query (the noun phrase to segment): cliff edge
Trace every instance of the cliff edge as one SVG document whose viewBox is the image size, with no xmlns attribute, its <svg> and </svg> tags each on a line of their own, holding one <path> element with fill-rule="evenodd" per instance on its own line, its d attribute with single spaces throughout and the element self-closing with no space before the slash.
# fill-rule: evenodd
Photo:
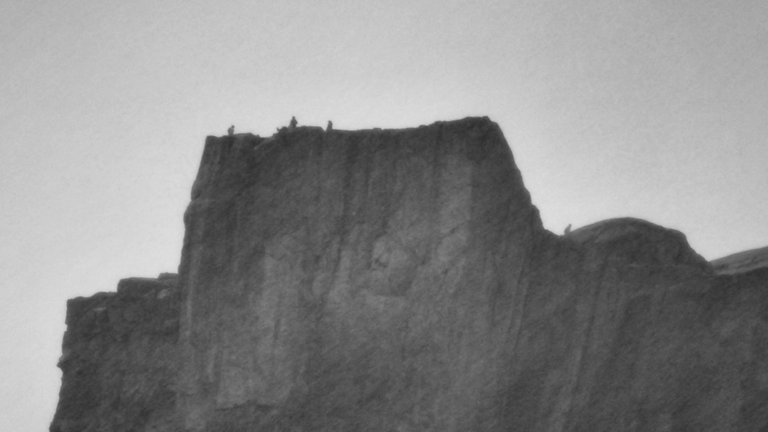
<svg viewBox="0 0 768 432">
<path fill-rule="evenodd" d="M 731 275 L 749 272 L 757 270 L 761 270 L 768 269 L 768 247 L 765 247 L 741 252 L 714 260 L 711 263 L 715 271 L 720 274 Z"/>
<path fill-rule="evenodd" d="M 264 138 L 248 134 L 208 138 L 185 218 L 186 229 L 175 302 L 178 332 L 160 344 L 169 354 L 150 359 L 151 366 L 174 390 L 172 398 L 143 386 L 126 405 L 89 404 L 72 415 L 80 393 L 66 389 L 109 380 L 65 372 L 60 405 L 51 430 L 65 431 L 63 419 L 112 422 L 111 430 L 264 431 L 560 431 L 763 430 L 768 427 L 768 299 L 766 278 L 759 271 L 737 276 L 719 273 L 690 247 L 682 233 L 632 218 L 604 221 L 559 237 L 544 229 L 499 126 L 486 118 L 469 118 L 410 129 L 343 131 L 298 127 Z M 120 376 L 134 370 L 133 364 L 108 360 L 131 348 L 115 343 L 110 354 L 92 359 L 93 368 Z M 120 423 L 131 405 L 150 406 L 162 398 L 155 422 Z M 64 345 L 86 356 L 84 345 L 68 343 Z M 91 309 L 72 306 L 69 313 L 76 317 Z M 138 348 L 154 350 L 154 335 Z M 82 326 L 68 319 L 68 335 Z"/>
</svg>

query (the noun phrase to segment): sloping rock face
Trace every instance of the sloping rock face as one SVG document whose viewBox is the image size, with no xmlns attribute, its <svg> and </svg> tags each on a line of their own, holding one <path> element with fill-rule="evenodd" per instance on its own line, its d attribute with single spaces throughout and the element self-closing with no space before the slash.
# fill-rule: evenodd
<svg viewBox="0 0 768 432">
<path fill-rule="evenodd" d="M 177 352 L 179 301 L 176 275 L 165 274 L 156 279 L 133 278 L 121 280 L 116 293 L 100 293 L 88 298 L 74 298 L 67 303 L 67 330 L 64 336 L 63 351 L 59 364 L 63 374 L 58 407 L 50 428 L 51 432 L 154 431 L 169 431 L 176 424 L 175 409 L 175 384 L 178 359 Z"/>
<path fill-rule="evenodd" d="M 715 271 L 719 274 L 736 274 L 743 273 L 763 268 L 768 268 L 768 247 L 754 249 L 738 253 L 721 258 L 712 261 L 712 265 Z"/>
<path fill-rule="evenodd" d="M 269 138 L 246 135 L 208 139 L 185 219 L 186 232 L 179 277 L 180 297 L 168 297 L 178 308 L 178 333 L 168 333 L 163 350 L 170 354 L 146 360 L 142 367 L 156 372 L 156 380 L 175 384 L 175 396 L 138 385 L 130 404 L 145 407 L 162 401 L 156 417 L 167 423 L 135 422 L 134 430 L 210 431 L 332 432 L 661 431 L 768 431 L 768 268 L 750 264 L 749 271 L 717 271 L 691 249 L 682 233 L 632 218 L 608 220 L 557 237 L 543 228 L 499 127 L 486 118 L 470 118 L 402 130 L 332 131 L 303 127 L 283 131 Z M 109 416 L 127 420 L 127 405 L 116 405 L 113 413 L 94 403 L 79 405 L 85 389 L 111 383 L 100 376 L 71 376 L 66 369 L 57 420 Z M 112 354 L 92 356 L 93 370 L 110 371 L 129 365 L 109 360 L 128 347 L 93 337 Z M 98 296 L 70 304 L 68 339 L 82 317 L 101 304 Z M 84 335 L 74 351 L 88 359 Z M 139 308 L 156 308 L 150 297 Z M 122 334 L 111 327 L 105 335 Z M 139 353 L 154 342 L 135 348 Z"/>
<path fill-rule="evenodd" d="M 187 216 L 187 233 L 181 270 L 182 304 L 180 415 L 187 430 L 418 431 L 567 431 L 758 430 L 768 423 L 763 343 L 764 279 L 719 279 L 678 232 L 633 219 L 608 220 L 560 238 L 544 231 L 499 128 L 489 120 L 476 118 L 399 131 L 329 132 L 303 127 L 266 139 L 249 136 L 209 138 Z"/>
</svg>

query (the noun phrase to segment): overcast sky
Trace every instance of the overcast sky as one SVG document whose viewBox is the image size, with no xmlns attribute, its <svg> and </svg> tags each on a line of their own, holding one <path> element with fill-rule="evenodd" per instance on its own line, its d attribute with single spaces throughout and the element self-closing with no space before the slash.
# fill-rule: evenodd
<svg viewBox="0 0 768 432">
<path fill-rule="evenodd" d="M 486 115 L 501 125 L 547 228 L 560 233 L 569 222 L 576 227 L 610 217 L 634 216 L 683 231 L 695 249 L 709 259 L 768 244 L 768 1 L 673 0 L 331 1 L 0 0 L 0 273 L 3 283 L 0 292 L 0 431 L 46 431 L 58 397 L 60 374 L 55 365 L 61 349 L 66 298 L 112 290 L 123 276 L 150 276 L 177 269 L 183 234 L 182 218 L 206 134 L 222 135 L 233 122 L 237 131 L 269 135 L 295 115 L 301 124 L 323 125 L 331 118 L 338 129 L 415 126 L 472 115 Z"/>
</svg>

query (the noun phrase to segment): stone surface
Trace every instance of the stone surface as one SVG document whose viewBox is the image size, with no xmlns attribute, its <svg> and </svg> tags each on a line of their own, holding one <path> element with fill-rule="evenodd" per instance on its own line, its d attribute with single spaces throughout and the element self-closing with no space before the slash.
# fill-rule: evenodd
<svg viewBox="0 0 768 432">
<path fill-rule="evenodd" d="M 558 236 L 544 230 L 498 125 L 485 118 L 469 118 L 403 130 L 330 131 L 309 127 L 286 128 L 268 139 L 246 134 L 208 139 L 185 219 L 186 231 L 179 278 L 178 319 L 178 343 L 169 336 L 166 349 L 179 353 L 151 361 L 160 378 L 173 365 L 178 371 L 175 382 L 175 411 L 166 404 L 157 409 L 167 431 L 400 431 L 649 431 L 768 431 L 768 269 L 750 264 L 749 271 L 724 271 L 719 263 L 714 268 L 691 249 L 682 233 L 632 218 L 604 221 Z M 74 387 L 97 386 L 102 377 L 71 377 L 66 368 L 58 419 L 94 418 L 97 404 L 80 406 Z M 86 316 L 101 301 L 98 297 L 69 304 L 71 317 Z M 93 358 L 94 367 L 115 374 L 112 354 Z M 157 398 L 148 386 L 130 404 L 152 405 Z M 126 419 L 124 404 L 103 417 Z M 136 422 L 133 430 L 151 430 L 151 423 Z M 127 349 L 113 341 L 115 351 Z"/>
<path fill-rule="evenodd" d="M 738 253 L 721 258 L 712 261 L 712 265 L 715 271 L 720 274 L 734 274 L 743 273 L 764 268 L 768 268 L 768 247 L 754 249 Z"/>
<path fill-rule="evenodd" d="M 182 369 L 180 405 L 186 428 L 216 430 L 231 427 L 233 415 L 239 424 L 314 430 L 370 430 L 397 428 L 453 430 L 473 418 L 476 402 L 498 391 L 511 348 L 509 335 L 519 330 L 518 309 L 526 289 L 517 283 L 541 225 L 499 127 L 486 119 L 469 119 L 406 130 L 349 132 L 299 128 L 266 140 L 247 136 L 208 140 L 187 215 L 187 231 L 181 267 L 182 305 Z"/>
<path fill-rule="evenodd" d="M 50 430 L 54 432 L 149 431 L 170 431 L 175 423 L 175 382 L 176 378 L 179 300 L 176 275 L 164 274 L 157 279 L 132 278 L 121 280 L 116 293 L 100 293 L 88 298 L 74 298 L 67 303 L 67 330 L 64 336 L 62 356 L 58 362 L 63 374 L 59 403 Z"/>
<path fill-rule="evenodd" d="M 702 271 L 707 271 L 711 268 L 708 263 L 690 247 L 684 235 L 678 231 L 665 228 L 640 219 L 628 218 L 621 218 L 602 221 L 573 231 L 568 235 L 570 239 L 599 248 L 602 254 L 611 259 L 622 260 L 628 265 L 686 265 L 699 267 Z"/>
</svg>

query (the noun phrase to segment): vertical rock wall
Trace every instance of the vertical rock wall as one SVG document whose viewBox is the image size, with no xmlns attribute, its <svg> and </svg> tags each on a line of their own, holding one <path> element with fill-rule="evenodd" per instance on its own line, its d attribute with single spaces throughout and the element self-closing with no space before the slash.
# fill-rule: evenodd
<svg viewBox="0 0 768 432">
<path fill-rule="evenodd" d="M 284 132 L 268 140 L 244 136 L 209 139 L 186 218 L 187 231 L 181 269 L 182 303 L 182 370 L 180 404 L 186 428 L 212 431 L 236 418 L 260 425 L 293 422 L 309 430 L 379 430 L 385 428 L 458 430 L 470 426 L 478 403 L 495 395 L 511 349 L 508 336 L 519 331 L 518 309 L 527 288 L 519 280 L 541 224 L 498 127 L 486 119 L 470 119 L 401 131 L 329 132 L 304 127 Z"/>
<path fill-rule="evenodd" d="M 761 249 L 725 259 L 713 268 L 691 249 L 682 233 L 632 218 L 604 221 L 559 237 L 544 230 L 499 128 L 486 118 L 473 118 L 404 130 L 324 131 L 318 128 L 286 129 L 270 138 L 241 135 L 208 139 L 185 219 L 186 232 L 178 285 L 173 278 L 122 281 L 117 293 L 70 301 L 61 367 L 64 372 L 60 403 L 52 427 L 53 432 L 124 430 L 147 431 L 460 432 L 767 431 L 768 427 L 768 279 Z"/>
<path fill-rule="evenodd" d="M 54 432 L 153 431 L 171 431 L 177 425 L 175 414 L 175 384 L 178 359 L 177 352 L 179 301 L 176 275 L 165 274 L 158 279 L 133 278 L 121 280 L 116 293 L 101 293 L 88 298 L 77 298 L 69 301 L 67 307 L 67 330 L 64 336 L 63 353 L 59 363 L 63 375 L 59 403 L 50 430 Z"/>
</svg>

